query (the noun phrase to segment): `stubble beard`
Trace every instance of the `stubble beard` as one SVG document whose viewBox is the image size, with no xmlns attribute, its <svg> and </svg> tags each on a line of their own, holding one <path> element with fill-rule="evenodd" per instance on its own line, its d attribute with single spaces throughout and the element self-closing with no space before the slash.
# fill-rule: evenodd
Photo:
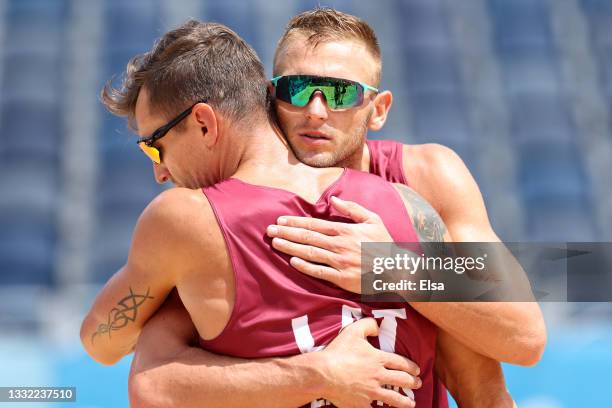
<svg viewBox="0 0 612 408">
<path fill-rule="evenodd" d="M 298 159 L 301 162 L 315 168 L 340 167 L 351 167 L 360 162 L 361 156 L 366 139 L 367 125 L 369 121 L 369 114 L 366 119 L 356 127 L 347 139 L 345 143 L 335 150 L 312 156 L 308 156 L 308 153 L 299 151 L 288 138 L 286 138 L 293 153 Z"/>
</svg>

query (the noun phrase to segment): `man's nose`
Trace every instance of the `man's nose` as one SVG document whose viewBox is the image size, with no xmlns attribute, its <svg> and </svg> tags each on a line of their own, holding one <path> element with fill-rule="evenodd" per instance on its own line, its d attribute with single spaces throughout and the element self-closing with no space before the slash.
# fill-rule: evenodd
<svg viewBox="0 0 612 408">
<path fill-rule="evenodd" d="M 163 184 L 170 180 L 170 174 L 168 170 L 164 164 L 162 162 L 161 164 L 153 163 L 153 167 L 154 175 L 155 178 L 157 183 L 162 184 Z"/>
<path fill-rule="evenodd" d="M 305 106 L 307 116 L 309 120 L 324 121 L 328 119 L 328 114 L 327 103 L 325 97 L 321 91 L 315 91 L 311 97 L 310 102 Z"/>
</svg>

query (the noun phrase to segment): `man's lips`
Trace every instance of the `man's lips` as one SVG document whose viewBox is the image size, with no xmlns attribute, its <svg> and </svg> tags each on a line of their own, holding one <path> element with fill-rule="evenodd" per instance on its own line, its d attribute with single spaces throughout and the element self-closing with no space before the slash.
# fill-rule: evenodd
<svg viewBox="0 0 612 408">
<path fill-rule="evenodd" d="M 297 133 L 299 136 L 307 140 L 311 140 L 314 141 L 318 140 L 323 141 L 327 141 L 332 140 L 330 136 L 322 132 L 316 131 L 305 131 Z"/>
</svg>

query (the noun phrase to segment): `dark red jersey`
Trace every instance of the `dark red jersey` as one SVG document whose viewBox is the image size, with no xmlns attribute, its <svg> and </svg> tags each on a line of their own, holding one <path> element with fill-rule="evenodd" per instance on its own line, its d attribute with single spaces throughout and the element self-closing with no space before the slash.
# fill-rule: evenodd
<svg viewBox="0 0 612 408">
<path fill-rule="evenodd" d="M 381 329 L 379 337 L 369 339 L 374 346 L 406 356 L 416 363 L 421 369 L 422 388 L 413 392 L 418 407 L 446 407 L 446 400 L 438 399 L 434 368 L 437 328 L 404 302 L 364 303 L 359 295 L 347 292 L 325 281 L 312 278 L 297 271 L 289 263 L 289 257 L 272 248 L 271 241 L 266 235 L 267 226 L 275 223 L 280 215 L 296 215 L 343 222 L 353 222 L 341 216 L 331 205 L 329 197 L 334 196 L 356 202 L 379 214 L 394 240 L 400 242 L 418 242 L 417 236 L 410 222 L 408 214 L 398 193 L 392 186 L 374 175 L 347 169 L 335 182 L 326 189 L 316 203 L 311 203 L 286 190 L 254 185 L 232 178 L 203 190 L 211 204 L 225 238 L 235 277 L 235 304 L 228 324 L 219 336 L 209 341 L 201 339 L 202 347 L 213 352 L 247 358 L 285 356 L 320 350 L 333 340 L 343 327 L 362 317 L 375 317 Z M 319 400 L 310 404 L 314 407 L 331 406 L 327 401 Z M 372 406 L 384 406 L 375 402 Z"/>
<path fill-rule="evenodd" d="M 378 175 L 388 181 L 395 183 L 408 184 L 403 168 L 403 144 L 390 140 L 368 140 L 367 144 L 370 155 L 370 161 L 369 172 Z"/>
</svg>

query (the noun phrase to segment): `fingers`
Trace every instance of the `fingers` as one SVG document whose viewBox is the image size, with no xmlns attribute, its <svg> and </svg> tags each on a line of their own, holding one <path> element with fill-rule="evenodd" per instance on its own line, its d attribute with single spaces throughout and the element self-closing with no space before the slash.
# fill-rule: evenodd
<svg viewBox="0 0 612 408">
<path fill-rule="evenodd" d="M 272 246 L 276 249 L 286 254 L 294 256 L 312 262 L 326 264 L 331 266 L 335 266 L 335 254 L 327 250 L 319 248 L 315 246 L 305 245 L 296 243 L 277 237 L 272 239 Z"/>
<path fill-rule="evenodd" d="M 382 382 L 389 385 L 402 388 L 406 390 L 411 389 L 417 389 L 422 386 L 422 382 L 420 378 L 416 376 L 411 375 L 405 372 L 396 370 L 386 370 L 382 378 Z"/>
<path fill-rule="evenodd" d="M 372 222 L 378 219 L 379 217 L 377 214 L 356 203 L 339 199 L 338 197 L 332 196 L 331 199 L 332 206 L 342 214 L 350 218 L 357 223 L 365 223 Z"/>
<path fill-rule="evenodd" d="M 277 219 L 277 225 L 284 226 L 301 228 L 316 232 L 330 236 L 333 236 L 341 234 L 346 226 L 346 224 L 342 223 L 329 221 L 316 218 L 308 217 L 286 216 L 282 216 Z"/>
<path fill-rule="evenodd" d="M 418 376 L 420 373 L 420 368 L 412 361 L 405 357 L 392 353 L 384 352 L 380 351 L 385 355 L 383 355 L 384 363 L 385 367 L 392 370 L 399 370 L 409 374 L 413 376 Z"/>
<path fill-rule="evenodd" d="M 343 328 L 341 332 L 346 332 L 355 333 L 362 338 L 378 336 L 379 330 L 379 326 L 374 318 L 368 317 L 369 318 L 364 318 L 352 323 L 347 326 Z M 371 348 L 376 350 L 372 345 Z"/>
<path fill-rule="evenodd" d="M 384 403 L 393 407 L 400 408 L 412 408 L 416 406 L 415 402 L 412 398 L 403 395 L 391 389 L 381 388 L 379 392 L 378 390 L 376 400 L 380 401 Z"/>
<path fill-rule="evenodd" d="M 312 277 L 319 279 L 325 280 L 332 283 L 339 285 L 341 279 L 341 275 L 339 271 L 335 269 L 325 265 L 315 264 L 305 261 L 297 257 L 292 257 L 290 260 L 290 264 L 296 269 L 301 272 Z"/>
<path fill-rule="evenodd" d="M 270 225 L 267 229 L 267 235 L 273 238 L 275 237 L 282 238 L 286 240 L 301 244 L 314 246 L 332 251 L 334 250 L 334 243 L 330 237 L 321 233 L 302 228 L 292 227 L 288 226 Z"/>
</svg>

